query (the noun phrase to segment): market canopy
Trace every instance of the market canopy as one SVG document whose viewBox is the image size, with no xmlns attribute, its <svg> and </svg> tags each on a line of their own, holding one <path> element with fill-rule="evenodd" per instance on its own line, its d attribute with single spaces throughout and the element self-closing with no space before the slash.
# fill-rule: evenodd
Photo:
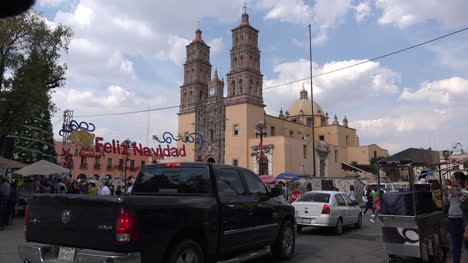
<svg viewBox="0 0 468 263">
<path fill-rule="evenodd" d="M 15 169 L 19 169 L 23 168 L 27 166 L 27 164 L 24 164 L 14 160 L 9 159 L 2 157 L 0 157 L 0 167 Z"/>
<path fill-rule="evenodd" d="M 52 176 L 54 175 L 61 176 L 70 172 L 70 170 L 60 166 L 44 160 L 42 160 L 37 162 L 14 172 L 16 174 L 17 174 L 21 175 L 25 177 L 37 175 L 48 176 Z"/>
<path fill-rule="evenodd" d="M 440 155 L 438 151 L 434 151 L 430 150 L 413 148 L 409 148 L 377 162 L 380 164 L 406 164 L 411 163 L 414 165 L 425 165 L 429 166 L 438 164 L 440 161 Z"/>
<path fill-rule="evenodd" d="M 274 178 L 279 180 L 282 179 L 287 179 L 298 180 L 301 178 L 296 175 L 291 173 L 282 173 L 277 176 Z"/>
</svg>

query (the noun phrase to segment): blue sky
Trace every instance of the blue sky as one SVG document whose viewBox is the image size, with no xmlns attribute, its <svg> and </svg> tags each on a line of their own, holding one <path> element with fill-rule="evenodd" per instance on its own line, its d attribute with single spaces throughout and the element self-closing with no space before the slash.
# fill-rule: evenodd
<svg viewBox="0 0 468 263">
<path fill-rule="evenodd" d="M 194 1 L 188 0 L 160 1 L 142 0 L 136 1 L 114 0 L 93 1 L 89 0 L 38 0 L 35 8 L 42 12 L 50 24 L 61 23 L 72 27 L 75 33 L 68 53 L 62 57 L 69 67 L 66 86 L 56 91 L 52 98 L 61 110 L 72 108 L 77 116 L 137 110 L 178 105 L 179 99 L 179 87 L 183 82 L 182 68 L 185 58 L 185 46 L 192 39 L 199 19 L 204 39 L 211 47 L 211 63 L 223 77 L 229 70 L 229 51 L 231 47 L 231 29 L 239 25 L 244 1 L 212 0 Z M 351 127 L 357 128 L 361 144 L 377 143 L 393 152 L 409 147 L 447 149 L 458 141 L 468 147 L 466 114 L 468 107 L 468 31 L 422 47 L 347 70 L 314 79 L 314 98 L 332 117 L 335 113 L 341 121 L 346 114 Z M 251 24 L 260 31 L 261 69 L 264 76 L 264 88 L 308 77 L 308 24 L 312 24 L 314 74 L 325 72 L 403 48 L 468 26 L 468 18 L 463 10 L 468 10 L 468 2 L 463 0 L 374 0 L 252 0 L 247 3 Z M 75 119 L 95 123 L 101 136 L 146 142 L 148 113 L 134 115 L 82 118 Z M 299 96 L 303 83 L 297 83 L 263 91 L 267 113 L 277 115 L 280 108 L 287 109 Z M 160 134 L 165 131 L 177 131 L 177 109 L 149 113 L 151 134 Z M 62 114 L 57 114 L 54 121 L 58 121 Z M 305 81 L 304 86 L 309 89 L 309 82 Z"/>
</svg>

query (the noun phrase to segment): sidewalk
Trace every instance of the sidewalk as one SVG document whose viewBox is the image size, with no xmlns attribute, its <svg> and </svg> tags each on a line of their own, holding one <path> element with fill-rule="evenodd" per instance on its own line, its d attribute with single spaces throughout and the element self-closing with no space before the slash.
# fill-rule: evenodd
<svg viewBox="0 0 468 263">
<path fill-rule="evenodd" d="M 0 262 L 10 263 L 21 262 L 17 254 L 17 245 L 24 241 L 24 232 L 23 230 L 24 226 L 23 217 L 19 216 L 13 219 L 13 224 L 8 226 L 2 231 L 0 231 Z"/>
</svg>

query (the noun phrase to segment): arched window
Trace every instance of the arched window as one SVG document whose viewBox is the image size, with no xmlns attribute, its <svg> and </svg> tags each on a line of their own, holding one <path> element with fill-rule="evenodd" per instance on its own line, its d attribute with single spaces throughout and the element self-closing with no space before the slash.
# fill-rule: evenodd
<svg viewBox="0 0 468 263">
<path fill-rule="evenodd" d="M 210 130 L 210 140 L 213 140 L 214 138 L 214 131 L 212 130 Z"/>
<path fill-rule="evenodd" d="M 193 93 L 194 92 L 190 91 L 188 99 L 188 104 L 191 104 L 192 102 L 192 97 Z"/>
<path fill-rule="evenodd" d="M 235 86 L 235 81 L 233 80 L 231 84 L 232 92 L 232 96 L 233 96 L 237 95 L 234 93 L 236 93 Z"/>
<path fill-rule="evenodd" d="M 255 92 L 257 96 L 260 96 L 260 86 L 258 80 L 256 83 L 256 87 Z"/>
<path fill-rule="evenodd" d="M 250 79 L 249 86 L 249 94 L 252 94 L 253 92 L 253 81 L 254 80 Z"/>
<path fill-rule="evenodd" d="M 182 103 L 185 104 L 187 103 L 187 92 L 184 92 L 184 97 L 183 95 Z"/>
<path fill-rule="evenodd" d="M 243 83 L 241 78 L 239 81 L 239 95 L 242 95 L 243 93 Z"/>
</svg>

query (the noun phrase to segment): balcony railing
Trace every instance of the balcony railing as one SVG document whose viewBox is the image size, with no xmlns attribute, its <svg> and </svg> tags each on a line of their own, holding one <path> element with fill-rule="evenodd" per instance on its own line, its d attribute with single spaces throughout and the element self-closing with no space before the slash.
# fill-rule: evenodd
<svg viewBox="0 0 468 263">
<path fill-rule="evenodd" d="M 107 165 L 106 169 L 110 171 L 113 170 L 113 166 L 111 165 Z"/>
<path fill-rule="evenodd" d="M 88 169 L 88 164 L 86 163 L 81 163 L 80 165 L 80 169 Z"/>
<path fill-rule="evenodd" d="M 101 168 L 101 164 L 94 164 L 93 168 L 95 169 L 93 170 L 100 170 Z"/>
</svg>

